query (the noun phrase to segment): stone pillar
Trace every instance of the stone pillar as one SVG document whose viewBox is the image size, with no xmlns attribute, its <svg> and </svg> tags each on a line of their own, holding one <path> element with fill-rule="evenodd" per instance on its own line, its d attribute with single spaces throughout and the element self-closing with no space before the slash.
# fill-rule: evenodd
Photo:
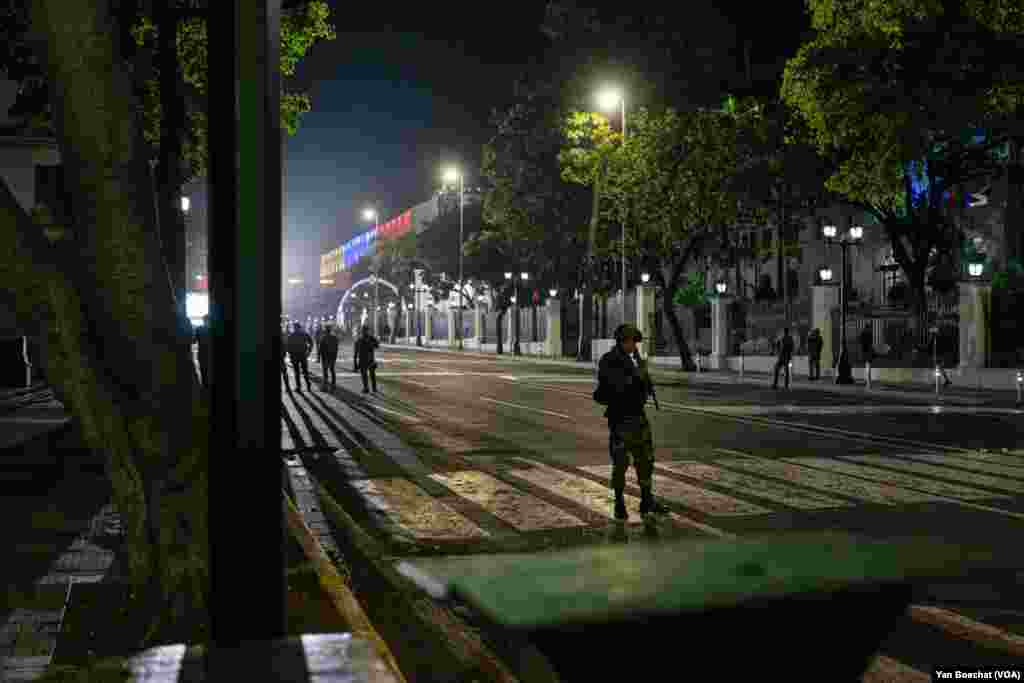
<svg viewBox="0 0 1024 683">
<path fill-rule="evenodd" d="M 394 343 L 397 334 L 398 320 L 398 312 L 397 308 L 392 307 L 388 309 L 388 325 L 389 329 L 388 340 L 389 343 Z"/>
<path fill-rule="evenodd" d="M 561 303 L 559 298 L 552 297 L 547 300 L 546 306 L 547 326 L 546 338 L 544 344 L 544 355 L 558 358 L 562 356 L 561 319 Z"/>
<path fill-rule="evenodd" d="M 484 312 L 483 305 L 479 300 L 476 304 L 474 311 L 474 335 L 476 338 L 479 345 L 484 343 L 485 332 L 484 319 Z"/>
<path fill-rule="evenodd" d="M 722 369 L 727 367 L 727 358 L 730 351 L 729 346 L 730 332 L 729 307 L 732 302 L 733 298 L 727 295 L 717 295 L 712 301 L 712 351 L 710 361 L 710 369 Z"/>
<path fill-rule="evenodd" d="M 457 310 L 451 306 L 448 306 L 447 311 L 447 320 L 448 324 L 447 328 L 448 346 L 453 349 L 456 345 L 456 332 Z"/>
<path fill-rule="evenodd" d="M 424 310 L 424 339 L 429 342 L 432 338 L 432 317 L 433 305 L 428 303 Z"/>
<path fill-rule="evenodd" d="M 819 329 L 822 337 L 822 350 L 821 361 L 823 368 L 823 375 L 829 375 L 833 365 L 835 355 L 839 350 L 840 339 L 833 339 L 833 331 L 831 311 L 839 305 L 839 287 L 835 285 L 815 285 L 812 289 L 812 318 L 811 327 Z"/>
<path fill-rule="evenodd" d="M 405 310 L 405 318 L 406 322 L 405 327 L 406 334 L 405 336 L 409 343 L 415 343 L 415 330 L 413 324 L 414 311 L 406 305 Z"/>
<path fill-rule="evenodd" d="M 636 290 L 636 325 L 643 335 L 643 341 L 641 347 L 641 355 L 645 358 L 653 356 L 655 352 L 655 336 L 656 332 L 655 323 L 656 310 L 655 291 L 654 287 L 649 285 L 639 285 Z"/>
<path fill-rule="evenodd" d="M 991 301 L 991 287 L 989 283 L 981 282 L 962 282 L 959 286 L 959 368 L 984 368 L 986 364 L 986 353 L 988 342 L 988 336 Z"/>
<path fill-rule="evenodd" d="M 514 305 L 509 307 L 506 313 L 507 328 L 505 338 L 508 348 L 511 350 L 514 343 L 515 327 L 515 317 L 518 313 L 518 309 Z"/>
</svg>

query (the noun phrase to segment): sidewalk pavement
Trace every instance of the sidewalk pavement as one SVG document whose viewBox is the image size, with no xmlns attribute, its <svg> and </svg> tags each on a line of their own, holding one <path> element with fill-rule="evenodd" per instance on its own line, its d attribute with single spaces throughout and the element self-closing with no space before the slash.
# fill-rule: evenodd
<svg viewBox="0 0 1024 683">
<path fill-rule="evenodd" d="M 932 403 L 936 402 L 960 405 L 978 405 L 996 402 L 1002 404 L 1016 404 L 1017 392 L 995 389 L 979 389 L 956 385 L 941 388 L 937 397 L 934 388 L 918 384 L 899 384 L 872 382 L 869 389 L 862 381 L 851 385 L 838 385 L 830 378 L 813 381 L 803 378 L 793 377 L 790 385 L 792 389 L 809 389 L 839 394 L 866 396 L 880 396 Z M 700 372 L 684 372 L 677 368 L 665 368 L 651 364 L 650 373 L 658 381 L 677 381 L 681 379 L 694 383 L 740 384 L 771 386 L 772 373 L 747 371 L 742 374 L 725 370 L 707 370 Z M 420 347 L 415 345 L 382 343 L 380 347 L 386 349 L 454 353 L 470 356 L 578 368 L 587 367 L 595 370 L 595 364 L 591 361 L 578 361 L 570 359 L 556 359 L 527 355 L 516 356 L 511 353 L 499 355 L 493 353 L 469 350 L 460 351 L 446 347 Z"/>
</svg>

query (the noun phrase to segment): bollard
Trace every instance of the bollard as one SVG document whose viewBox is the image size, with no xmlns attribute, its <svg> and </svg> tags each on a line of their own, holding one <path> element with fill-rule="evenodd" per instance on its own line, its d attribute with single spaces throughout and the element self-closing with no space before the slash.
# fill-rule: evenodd
<svg viewBox="0 0 1024 683">
<path fill-rule="evenodd" d="M 787 390 L 789 389 L 793 374 L 793 362 L 789 360 L 788 366 L 788 370 L 786 380 L 786 386 Z"/>
<path fill-rule="evenodd" d="M 1024 401 L 1022 401 L 1022 387 L 1024 387 L 1024 372 L 1018 370 L 1016 375 L 1017 393 L 1017 405 L 1020 406 Z"/>
<path fill-rule="evenodd" d="M 870 362 L 865 362 L 866 385 L 866 389 L 870 390 L 871 386 L 871 367 Z"/>
<path fill-rule="evenodd" d="M 940 381 L 941 371 L 937 365 L 934 372 L 935 380 L 935 394 L 938 396 L 940 392 Z"/>
<path fill-rule="evenodd" d="M 739 361 L 739 379 L 742 380 L 744 376 L 744 356 L 741 350 Z"/>
</svg>

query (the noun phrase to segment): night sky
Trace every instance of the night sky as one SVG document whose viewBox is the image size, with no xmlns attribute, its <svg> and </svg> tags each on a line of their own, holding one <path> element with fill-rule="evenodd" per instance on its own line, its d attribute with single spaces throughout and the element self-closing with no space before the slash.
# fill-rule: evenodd
<svg viewBox="0 0 1024 683">
<path fill-rule="evenodd" d="M 286 156 L 285 276 L 318 277 L 319 254 L 367 228 L 360 215 L 364 206 L 377 205 L 383 221 L 426 199 L 439 185 L 440 170 L 448 163 L 465 167 L 467 185 L 477 180 L 481 148 L 490 136 L 489 112 L 510 98 L 512 83 L 525 64 L 542 52 L 548 42 L 538 29 L 544 14 L 544 1 L 522 0 L 513 4 L 469 3 L 437 3 L 428 9 L 411 10 L 403 3 L 358 8 L 353 15 L 352 4 L 329 0 L 339 38 L 313 47 L 285 87 L 310 93 L 313 109 L 301 119 L 298 134 L 288 140 Z M 741 0 L 713 3 L 741 33 L 755 41 L 755 61 L 769 62 L 795 49 L 805 22 L 800 0 L 789 0 L 771 7 L 773 21 L 750 12 L 753 6 Z M 793 30 L 765 32 L 759 29 L 767 24 L 778 26 L 783 19 Z M 515 8 L 501 15 L 501 7 Z M 641 12 L 635 3 L 625 6 Z"/>
</svg>

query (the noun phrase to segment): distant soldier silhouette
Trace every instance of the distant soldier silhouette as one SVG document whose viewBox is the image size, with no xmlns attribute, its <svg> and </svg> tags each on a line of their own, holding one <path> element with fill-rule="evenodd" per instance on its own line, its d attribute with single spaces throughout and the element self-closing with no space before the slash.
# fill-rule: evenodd
<svg viewBox="0 0 1024 683">
<path fill-rule="evenodd" d="M 301 378 L 305 377 L 308 391 L 312 391 L 309 373 L 308 357 L 313 348 L 313 341 L 310 335 L 303 330 L 301 323 L 296 322 L 293 326 L 293 331 L 288 338 L 288 351 L 294 370 L 297 391 L 301 394 Z"/>
<path fill-rule="evenodd" d="M 330 374 L 331 380 L 331 386 L 336 388 L 337 384 L 336 377 L 336 365 L 339 347 L 339 341 L 332 326 L 328 326 L 323 333 L 318 347 L 321 354 L 321 358 L 324 390 L 328 388 L 328 373 Z"/>
</svg>

